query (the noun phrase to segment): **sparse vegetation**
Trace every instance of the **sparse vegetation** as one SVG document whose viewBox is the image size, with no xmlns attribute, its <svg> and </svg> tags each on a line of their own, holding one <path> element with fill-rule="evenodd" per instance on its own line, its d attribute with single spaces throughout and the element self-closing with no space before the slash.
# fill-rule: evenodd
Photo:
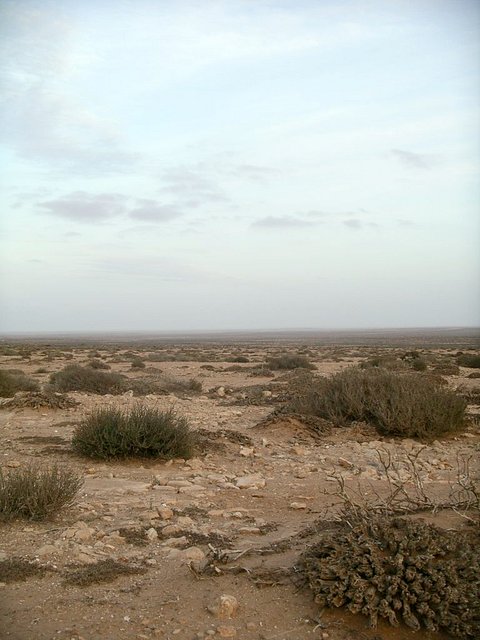
<svg viewBox="0 0 480 640">
<path fill-rule="evenodd" d="M 110 407 L 95 411 L 75 429 L 72 444 L 73 450 L 82 455 L 100 459 L 134 457 L 152 457 L 165 459 L 182 458 L 189 458 L 193 453 L 194 438 L 186 418 L 178 415 L 172 410 L 164 412 L 138 404 L 127 413 Z"/>
<path fill-rule="evenodd" d="M 40 565 L 36 562 L 25 558 L 17 557 L 12 557 L 7 559 L 0 561 L 0 582 L 8 583 L 24 581 L 30 577 L 36 576 L 39 577 L 43 577 L 46 572 L 46 568 Z"/>
<path fill-rule="evenodd" d="M 98 370 L 108 370 L 112 367 L 105 362 L 99 359 L 95 358 L 86 363 L 88 364 L 86 365 L 90 368 Z"/>
<path fill-rule="evenodd" d="M 0 408 L 41 408 L 43 407 L 55 409 L 65 409 L 77 406 L 79 403 L 70 398 L 64 394 L 49 392 L 20 392 L 15 397 L 0 404 Z"/>
<path fill-rule="evenodd" d="M 95 564 L 83 567 L 70 571 L 65 578 L 65 583 L 77 586 L 88 586 L 92 584 L 111 582 L 123 575 L 127 575 L 142 574 L 146 572 L 146 568 L 139 565 L 128 564 L 110 558 L 106 558 L 95 563 Z"/>
<path fill-rule="evenodd" d="M 399 374 L 379 368 L 370 368 L 366 369 L 350 368 L 329 378 L 316 378 L 310 375 L 297 380 L 294 387 L 294 396 L 290 409 L 298 413 L 317 416 L 331 421 L 342 426 L 357 420 L 373 424 L 381 434 L 430 439 L 460 430 L 464 424 L 466 401 L 451 390 L 441 388 L 431 380 L 418 373 Z"/>
<path fill-rule="evenodd" d="M 74 471 L 56 466 L 42 467 L 34 465 L 12 470 L 5 474 L 0 468 L 0 518 L 8 520 L 19 518 L 34 520 L 42 520 L 50 518 L 63 508 L 72 504 L 83 483 L 83 479 Z"/>
<path fill-rule="evenodd" d="M 397 627 L 400 620 L 413 629 L 425 628 L 431 631 L 444 630 L 459 638 L 478 638 L 480 634 L 480 556 L 475 541 L 457 532 L 441 530 L 433 526 L 403 518 L 369 516 L 350 521 L 351 530 L 326 532 L 319 542 L 304 554 L 301 565 L 308 584 L 320 606 L 340 607 L 345 606 L 353 613 L 361 613 L 369 617 L 371 625 L 375 627 L 379 618 L 384 618 Z"/>
<path fill-rule="evenodd" d="M 466 354 L 461 354 L 457 359 L 458 365 L 469 368 L 480 368 L 480 355 Z"/>
<path fill-rule="evenodd" d="M 60 371 L 50 375 L 50 382 L 53 389 L 60 392 L 75 391 L 80 391 L 94 393 L 102 395 L 109 394 L 117 394 L 121 393 L 125 390 L 124 377 L 120 374 L 116 373 L 99 371 L 86 367 L 82 367 L 78 365 L 69 365 Z"/>
<path fill-rule="evenodd" d="M 299 368 L 306 369 L 315 369 L 315 366 L 304 355 L 294 354 L 285 354 L 278 356 L 269 358 L 267 362 L 268 368 L 272 370 L 290 370 Z"/>
<path fill-rule="evenodd" d="M 143 369 L 146 367 L 145 363 L 142 359 L 142 358 L 135 356 L 137 357 L 132 358 L 131 364 L 131 368 L 134 369 Z"/>
<path fill-rule="evenodd" d="M 39 388 L 38 382 L 28 377 L 22 372 L 14 372 L 2 370 L 0 373 L 0 397 L 9 398 L 14 396 L 18 391 L 37 391 Z"/>
</svg>

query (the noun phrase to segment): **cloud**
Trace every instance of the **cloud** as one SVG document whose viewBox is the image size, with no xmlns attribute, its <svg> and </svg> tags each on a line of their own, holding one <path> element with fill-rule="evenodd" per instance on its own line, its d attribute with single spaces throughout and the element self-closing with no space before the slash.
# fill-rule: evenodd
<svg viewBox="0 0 480 640">
<path fill-rule="evenodd" d="M 264 182 L 273 177 L 278 176 L 281 172 L 278 170 L 273 168 L 249 164 L 233 165 L 228 172 L 232 175 L 241 178 L 245 178 L 255 182 Z"/>
<path fill-rule="evenodd" d="M 129 212 L 129 216 L 134 219 L 147 222 L 166 222 L 177 218 L 182 215 L 182 211 L 177 207 L 173 205 L 161 205 L 153 200 L 140 200 L 140 205 Z"/>
<path fill-rule="evenodd" d="M 343 220 L 343 224 L 348 227 L 352 229 L 357 230 L 361 229 L 363 227 L 363 223 L 360 220 L 351 218 L 349 219 Z"/>
<path fill-rule="evenodd" d="M 165 170 L 162 176 L 163 185 L 159 192 L 175 196 L 179 202 L 186 206 L 193 208 L 199 207 L 206 204 L 227 204 L 231 202 L 230 198 L 216 184 L 210 177 L 206 176 L 204 171 L 196 167 L 180 166 Z"/>
<path fill-rule="evenodd" d="M 308 220 L 301 219 L 293 216 L 266 216 L 253 222 L 251 226 L 255 228 L 270 229 L 278 229 L 299 228 L 312 227 L 315 223 Z"/>
<path fill-rule="evenodd" d="M 391 149 L 390 153 L 402 164 L 409 168 L 429 169 L 432 165 L 432 156 L 425 154 L 421 154 L 409 151 L 398 149 Z"/>
<path fill-rule="evenodd" d="M 119 194 L 104 194 L 92 195 L 82 191 L 78 191 L 58 199 L 40 202 L 37 204 L 43 209 L 43 213 L 47 213 L 65 219 L 63 220 L 85 223 L 100 223 L 123 215 L 126 210 L 126 206 L 125 197 Z"/>
<path fill-rule="evenodd" d="M 0 55 L 3 62 L 0 70 L 3 104 L 1 141 L 23 158 L 36 162 L 46 163 L 59 172 L 79 172 L 86 175 L 124 171 L 138 161 L 139 155 L 124 149 L 119 126 L 111 119 L 99 114 L 89 105 L 83 93 L 75 85 L 76 78 L 91 67 L 95 55 L 77 46 L 78 36 L 75 30 L 75 20 L 68 16 L 68 9 L 55 3 L 45 3 L 40 6 L 35 3 L 15 3 L 7 0 L 0 9 L 0 21 L 2 25 L 2 37 L 0 41 Z"/>
</svg>

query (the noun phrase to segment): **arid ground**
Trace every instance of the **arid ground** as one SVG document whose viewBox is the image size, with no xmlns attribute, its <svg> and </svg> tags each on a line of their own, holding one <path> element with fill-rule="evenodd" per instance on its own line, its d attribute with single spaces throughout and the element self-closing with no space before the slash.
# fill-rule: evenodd
<svg viewBox="0 0 480 640">
<path fill-rule="evenodd" d="M 66 395 L 78 404 L 68 408 L 29 406 L 28 394 L 18 394 L 13 405 L 5 397 L 0 408 L 1 467 L 7 472 L 32 464 L 69 466 L 84 476 L 84 484 L 74 504 L 47 522 L 17 520 L 0 523 L 0 561 L 19 560 L 18 573 L 0 579 L 0 637 L 11 640 L 91 640 L 236 638 L 240 640 L 401 640 L 451 637 L 441 632 L 413 631 L 404 625 L 394 628 L 383 621 L 373 630 L 364 616 L 351 614 L 343 608 L 321 609 L 304 583 L 297 567 L 301 554 L 341 516 L 346 490 L 354 501 L 373 504 L 389 493 L 392 476 L 415 494 L 417 480 L 431 502 L 447 502 L 467 466 L 470 479 L 480 475 L 480 382 L 475 369 L 457 365 L 458 352 L 479 355 L 478 337 L 456 333 L 451 335 L 389 336 L 322 341 L 312 336 L 206 341 L 87 342 L 62 340 L 4 341 L 1 346 L 0 369 L 20 370 L 44 387 L 53 373 L 72 363 L 102 362 L 131 380 L 143 381 L 117 396 L 71 391 Z M 426 364 L 424 375 L 442 376 L 448 386 L 467 397 L 469 418 L 464 431 L 428 442 L 380 436 L 370 424 L 360 423 L 320 431 L 298 416 L 281 412 L 295 371 L 269 369 L 268 359 L 284 353 L 301 354 L 315 366 L 314 376 L 327 376 L 377 357 L 407 367 L 405 355 L 415 349 Z M 75 426 L 95 408 L 109 406 L 127 409 L 139 402 L 162 409 L 172 408 L 188 418 L 192 429 L 199 434 L 195 456 L 187 460 L 134 460 L 98 461 L 78 456 L 70 448 Z M 427 510 L 413 516 L 449 530 L 464 531 L 472 523 L 461 511 L 440 509 L 434 516 Z M 21 576 L 21 560 L 27 559 L 34 567 L 30 576 Z"/>
</svg>

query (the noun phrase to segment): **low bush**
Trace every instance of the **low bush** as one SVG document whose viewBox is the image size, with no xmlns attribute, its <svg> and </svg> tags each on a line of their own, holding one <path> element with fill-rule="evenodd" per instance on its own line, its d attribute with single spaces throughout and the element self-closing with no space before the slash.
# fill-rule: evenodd
<svg viewBox="0 0 480 640">
<path fill-rule="evenodd" d="M 53 390 L 61 392 L 76 391 L 90 392 L 102 395 L 109 394 L 117 394 L 122 393 L 125 389 L 124 383 L 125 377 L 117 373 L 99 371 L 86 367 L 82 367 L 78 365 L 68 365 L 63 370 L 51 374 L 50 381 Z"/>
<path fill-rule="evenodd" d="M 317 416 L 341 425 L 345 425 L 354 421 L 363 421 L 373 424 L 381 434 L 406 437 L 414 437 L 430 439 L 460 430 L 464 424 L 466 403 L 464 399 L 448 389 L 442 388 L 432 380 L 419 373 L 399 374 L 379 368 L 360 369 L 351 367 L 329 378 L 318 378 L 311 375 L 296 381 L 290 409 L 298 413 Z"/>
<path fill-rule="evenodd" d="M 76 427 L 71 445 L 77 453 L 94 458 L 152 457 L 166 459 L 192 457 L 194 438 L 186 418 L 179 416 L 172 410 L 164 412 L 138 404 L 126 413 L 112 407 L 96 410 Z"/>
<path fill-rule="evenodd" d="M 393 371 L 405 370 L 407 366 L 403 360 L 392 356 L 374 356 L 364 361 L 359 365 L 361 369 L 376 368 L 381 368 Z"/>
<path fill-rule="evenodd" d="M 136 357 L 132 359 L 131 364 L 131 368 L 134 369 L 144 369 L 146 366 L 144 361 L 139 357 Z"/>
<path fill-rule="evenodd" d="M 427 369 L 427 365 L 426 361 L 422 358 L 419 357 L 412 360 L 412 369 L 415 371 L 419 371 L 419 372 L 428 370 Z"/>
<path fill-rule="evenodd" d="M 88 367 L 93 369 L 100 370 L 108 370 L 112 367 L 105 362 L 99 359 L 91 359 L 87 364 Z"/>
<path fill-rule="evenodd" d="M 480 355 L 466 354 L 461 354 L 457 359 L 458 365 L 469 368 L 480 368 Z"/>
<path fill-rule="evenodd" d="M 15 469 L 6 474 L 0 469 L 0 518 L 8 520 L 18 518 L 37 520 L 42 520 L 53 516 L 61 509 L 72 504 L 83 483 L 83 479 L 78 474 L 72 470 L 54 466 L 49 467 L 30 466 L 23 468 Z"/>
<path fill-rule="evenodd" d="M 308 369 L 314 369 L 316 368 L 305 356 L 296 354 L 286 354 L 275 357 L 268 358 L 267 365 L 270 370 L 290 370 L 299 368 Z"/>
<path fill-rule="evenodd" d="M 0 371 L 0 397 L 7 397 L 5 398 L 13 397 L 18 391 L 38 391 L 39 387 L 38 383 L 21 372 L 16 373 L 5 371 Z"/>
<path fill-rule="evenodd" d="M 350 530 L 328 532 L 322 536 L 320 542 L 305 552 L 298 568 L 305 578 L 319 606 L 340 607 L 345 606 L 351 613 L 360 613 L 369 617 L 371 626 L 376 626 L 378 618 L 385 618 L 392 626 L 398 626 L 401 621 L 414 630 L 426 629 L 432 632 L 443 630 L 457 638 L 480 638 L 480 556 L 475 542 L 455 531 L 444 531 L 425 523 L 390 517 L 370 517 L 358 521 L 352 520 Z"/>
</svg>

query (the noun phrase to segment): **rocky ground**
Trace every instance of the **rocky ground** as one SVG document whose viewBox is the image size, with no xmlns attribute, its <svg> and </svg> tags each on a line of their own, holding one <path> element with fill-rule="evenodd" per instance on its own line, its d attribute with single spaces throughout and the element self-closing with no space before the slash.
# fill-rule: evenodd
<svg viewBox="0 0 480 640">
<path fill-rule="evenodd" d="M 117 397 L 72 392 L 67 395 L 79 404 L 70 408 L 0 407 L 1 466 L 7 471 L 33 462 L 66 464 L 82 473 L 86 481 L 76 503 L 52 521 L 39 523 L 20 521 L 0 524 L 0 560 L 18 559 L 21 577 L 21 558 L 33 562 L 33 573 L 24 580 L 7 579 L 0 584 L 0 634 L 10 640 L 57 639 L 168 639 L 235 638 L 249 640 L 366 639 L 444 638 L 441 633 L 415 632 L 403 627 L 394 629 L 382 623 L 372 631 L 364 618 L 339 610 L 321 611 L 295 572 L 299 556 L 315 540 L 315 534 L 338 516 L 345 487 L 351 500 L 373 504 L 390 496 L 392 480 L 408 488 L 418 498 L 425 494 L 433 501 L 447 501 L 467 463 L 472 477 L 479 473 L 480 430 L 477 418 L 480 379 L 466 377 L 475 371 L 462 368 L 445 378 L 450 386 L 469 388 L 471 421 L 465 433 L 431 443 L 381 438 L 370 425 L 360 424 L 319 434 L 297 417 L 269 416 L 281 404 L 286 372 L 251 373 L 279 345 L 220 346 L 201 347 L 202 359 L 149 362 L 144 370 L 133 371 L 125 349 L 99 348 L 96 355 L 130 378 L 166 375 L 179 380 L 201 380 L 202 391 L 182 391 L 136 397 L 129 391 Z M 99 462 L 80 458 L 69 449 L 74 426 L 95 407 L 110 405 L 126 408 L 139 401 L 163 409 L 174 407 L 202 437 L 195 457 L 188 460 Z M 54 351 L 38 345 L 27 354 L 3 355 L 0 360 L 1 369 L 20 369 L 45 385 L 51 373 L 72 362 L 86 363 L 88 348 L 80 347 Z M 316 375 L 328 375 L 369 357 L 376 349 L 309 347 L 309 357 L 317 367 Z M 441 511 L 434 522 L 445 527 L 463 529 L 469 522 L 455 511 Z M 424 351 L 442 362 L 453 357 L 456 347 Z M 230 353 L 242 353 L 250 362 L 233 364 L 225 360 Z M 143 357 L 148 350 L 132 350 Z"/>
</svg>

